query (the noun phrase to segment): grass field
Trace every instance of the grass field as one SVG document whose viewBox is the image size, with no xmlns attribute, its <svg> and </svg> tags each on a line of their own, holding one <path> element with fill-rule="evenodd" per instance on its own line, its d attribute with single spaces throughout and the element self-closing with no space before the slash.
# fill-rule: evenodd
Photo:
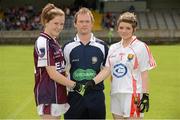
<svg viewBox="0 0 180 120">
<path fill-rule="evenodd" d="M 33 55 L 32 57 L 33 46 L 0 46 L 0 119 L 35 119 L 39 118 L 36 113 L 36 111 L 33 93 L 34 80 L 33 71 Z M 150 72 L 150 111 L 145 114 L 145 118 L 150 119 L 180 119 L 180 59 L 180 46 L 150 46 L 152 52 L 156 60 L 158 67 Z M 105 82 L 105 88 L 107 111 L 107 118 L 110 119 L 112 118 L 110 111 L 110 97 L 109 92 L 110 83 L 107 79 Z"/>
</svg>

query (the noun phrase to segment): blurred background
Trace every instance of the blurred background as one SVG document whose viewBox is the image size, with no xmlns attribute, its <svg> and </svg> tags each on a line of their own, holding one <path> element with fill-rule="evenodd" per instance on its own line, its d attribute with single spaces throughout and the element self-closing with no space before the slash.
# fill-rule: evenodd
<svg viewBox="0 0 180 120">
<path fill-rule="evenodd" d="M 66 15 L 66 21 L 63 32 L 60 36 L 62 44 L 73 37 L 75 32 L 73 25 L 73 16 L 77 10 L 81 7 L 87 7 L 91 9 L 93 14 L 95 18 L 95 24 L 93 30 L 94 34 L 98 37 L 106 41 L 110 44 L 117 41 L 116 25 L 116 21 L 118 18 L 120 13 L 127 11 L 133 12 L 137 15 L 138 23 L 138 29 L 136 35 L 144 41 L 149 44 L 171 44 L 180 42 L 180 0 L 0 0 L 0 44 L 33 44 L 39 33 L 42 28 L 40 21 L 40 14 L 42 9 L 48 2 L 53 3 L 64 11 Z"/>
</svg>

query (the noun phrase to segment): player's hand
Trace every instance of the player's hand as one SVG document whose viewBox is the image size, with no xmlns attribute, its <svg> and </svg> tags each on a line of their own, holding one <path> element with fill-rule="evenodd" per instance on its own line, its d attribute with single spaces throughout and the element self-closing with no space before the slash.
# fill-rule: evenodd
<svg viewBox="0 0 180 120">
<path fill-rule="evenodd" d="M 88 92 L 89 90 L 94 88 L 95 86 L 95 81 L 94 80 L 90 80 L 86 82 L 85 87 L 85 91 Z"/>
<path fill-rule="evenodd" d="M 74 87 L 73 90 L 77 92 L 81 95 L 84 96 L 85 89 L 85 85 L 81 84 L 77 82 L 76 82 Z"/>
<path fill-rule="evenodd" d="M 149 94 L 147 93 L 143 93 L 142 100 L 141 98 L 139 105 L 138 103 L 138 108 L 139 108 L 141 113 L 148 112 L 149 108 Z"/>
</svg>

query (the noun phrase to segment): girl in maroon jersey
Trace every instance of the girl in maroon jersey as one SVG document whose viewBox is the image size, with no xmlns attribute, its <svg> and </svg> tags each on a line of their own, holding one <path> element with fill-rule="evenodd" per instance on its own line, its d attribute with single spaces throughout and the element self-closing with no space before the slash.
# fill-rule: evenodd
<svg viewBox="0 0 180 120">
<path fill-rule="evenodd" d="M 47 4 L 43 9 L 41 15 L 41 22 L 44 27 L 43 33 L 42 31 L 35 43 L 34 52 L 35 76 L 35 82 L 34 91 L 36 104 L 38 113 L 42 119 L 59 119 L 61 115 L 65 113 L 69 108 L 70 107 L 68 103 L 67 102 L 66 90 L 66 86 L 76 91 L 80 91 L 81 85 L 69 80 L 64 76 L 65 74 L 65 64 L 64 59 L 61 48 L 56 39 L 63 28 L 65 19 L 65 15 L 63 11 L 52 4 Z"/>
</svg>

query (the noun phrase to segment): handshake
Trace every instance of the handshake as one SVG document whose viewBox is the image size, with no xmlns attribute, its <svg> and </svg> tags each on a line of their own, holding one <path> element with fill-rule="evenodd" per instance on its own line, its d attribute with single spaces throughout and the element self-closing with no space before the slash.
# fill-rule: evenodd
<svg viewBox="0 0 180 120">
<path fill-rule="evenodd" d="M 84 96 L 85 92 L 86 93 L 91 89 L 95 87 L 95 81 L 94 80 L 91 80 L 87 81 L 85 85 L 80 83 L 76 82 L 74 87 L 71 89 L 77 92 L 82 96 Z"/>
</svg>

